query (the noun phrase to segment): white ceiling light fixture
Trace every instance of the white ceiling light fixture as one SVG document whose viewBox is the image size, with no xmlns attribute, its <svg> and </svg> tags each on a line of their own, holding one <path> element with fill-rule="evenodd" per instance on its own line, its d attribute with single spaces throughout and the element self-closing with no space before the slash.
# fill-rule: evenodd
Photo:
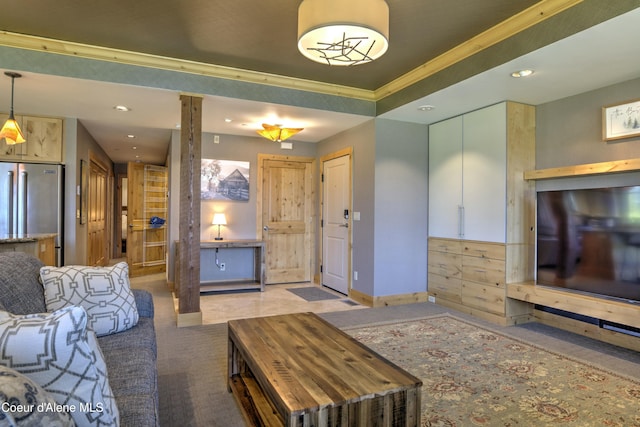
<svg viewBox="0 0 640 427">
<path fill-rule="evenodd" d="M 389 9 L 387 3 L 383 0 L 303 0 L 299 7 L 298 14 L 298 48 L 305 57 L 314 61 L 330 65 L 348 66 L 366 63 L 381 57 L 388 50 L 389 30 Z"/>
<path fill-rule="evenodd" d="M 533 74 L 533 70 L 529 69 L 525 69 L 521 70 L 515 71 L 511 73 L 511 76 L 515 78 L 519 78 L 531 76 Z"/>
</svg>

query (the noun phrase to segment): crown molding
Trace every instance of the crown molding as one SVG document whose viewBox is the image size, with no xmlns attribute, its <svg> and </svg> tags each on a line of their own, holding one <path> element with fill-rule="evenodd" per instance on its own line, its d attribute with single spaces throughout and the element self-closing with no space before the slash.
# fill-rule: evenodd
<svg viewBox="0 0 640 427">
<path fill-rule="evenodd" d="M 305 91 L 369 101 L 374 102 L 374 91 L 350 87 L 278 75 L 174 58 L 71 42 L 15 33 L 4 31 L 0 31 L 0 46 L 37 51 L 94 60 L 105 61 L 122 64 L 195 74 L 211 77 Z"/>
<path fill-rule="evenodd" d="M 449 67 L 487 48 L 503 41 L 526 29 L 536 25 L 584 1 L 582 0 L 541 0 L 540 2 L 500 23 L 433 59 L 423 64 L 374 91 L 374 97 L 376 101 L 396 93 Z"/>
<path fill-rule="evenodd" d="M 290 77 L 180 59 L 123 50 L 102 47 L 2 31 L 0 33 L 0 46 L 44 52 L 102 61 L 201 75 L 211 77 L 304 91 L 375 102 L 398 92 L 455 64 L 526 29 L 536 25 L 584 1 L 585 0 L 541 0 L 536 4 L 418 67 L 374 91 Z"/>
</svg>

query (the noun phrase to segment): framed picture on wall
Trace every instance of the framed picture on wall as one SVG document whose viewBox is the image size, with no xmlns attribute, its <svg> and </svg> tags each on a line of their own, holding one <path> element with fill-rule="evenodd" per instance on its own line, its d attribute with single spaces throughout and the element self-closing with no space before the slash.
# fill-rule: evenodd
<svg viewBox="0 0 640 427">
<path fill-rule="evenodd" d="M 636 100 L 630 101 L 623 103 L 603 107 L 602 111 L 603 115 L 603 140 L 608 141 L 640 136 L 640 99 Z"/>
<path fill-rule="evenodd" d="M 249 200 L 249 190 L 250 162 L 246 161 L 223 160 L 211 159 L 201 159 L 201 200 L 224 200 L 245 202 Z"/>
</svg>

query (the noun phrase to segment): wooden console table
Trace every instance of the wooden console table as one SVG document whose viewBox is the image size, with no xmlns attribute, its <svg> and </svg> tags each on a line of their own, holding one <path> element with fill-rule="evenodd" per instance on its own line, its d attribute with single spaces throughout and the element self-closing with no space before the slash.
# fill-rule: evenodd
<svg viewBox="0 0 640 427">
<path fill-rule="evenodd" d="M 200 283 L 201 292 L 224 291 L 246 289 L 258 289 L 264 292 L 264 273 L 265 269 L 264 256 L 264 242 L 261 240 L 212 240 L 208 241 L 201 241 L 201 249 L 232 249 L 253 248 L 254 252 L 254 264 L 253 269 L 255 277 L 226 280 L 204 281 Z"/>
<path fill-rule="evenodd" d="M 247 423 L 254 426 L 352 426 L 356 427 L 391 426 L 413 427 L 420 425 L 422 381 L 379 355 L 313 313 L 299 313 L 248 319 L 232 320 L 228 322 L 229 355 L 228 370 L 228 387 L 242 407 Z"/>
</svg>

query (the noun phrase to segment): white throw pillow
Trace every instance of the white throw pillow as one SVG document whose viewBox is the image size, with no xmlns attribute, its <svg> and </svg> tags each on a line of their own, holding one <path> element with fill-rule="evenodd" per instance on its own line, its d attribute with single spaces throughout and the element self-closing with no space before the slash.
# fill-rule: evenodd
<svg viewBox="0 0 640 427">
<path fill-rule="evenodd" d="M 86 311 L 89 317 L 88 327 L 96 332 L 97 336 L 102 336 L 124 331 L 136 325 L 139 320 L 139 316 L 133 293 L 131 292 L 128 273 L 128 264 L 124 261 L 110 267 L 66 266 L 57 268 L 45 266 L 41 268 L 40 274 L 44 289 L 47 311 L 51 312 L 64 307 L 75 305 L 82 306 Z"/>
<path fill-rule="evenodd" d="M 16 315 L 0 310 L 0 364 L 10 368 L 28 377 L 41 386 L 62 407 L 58 409 L 68 412 L 78 426 L 119 426 L 119 414 L 114 397 L 108 382 L 105 362 L 94 337 L 86 328 L 87 315 L 83 307 L 68 307 L 51 313 Z"/>
</svg>

